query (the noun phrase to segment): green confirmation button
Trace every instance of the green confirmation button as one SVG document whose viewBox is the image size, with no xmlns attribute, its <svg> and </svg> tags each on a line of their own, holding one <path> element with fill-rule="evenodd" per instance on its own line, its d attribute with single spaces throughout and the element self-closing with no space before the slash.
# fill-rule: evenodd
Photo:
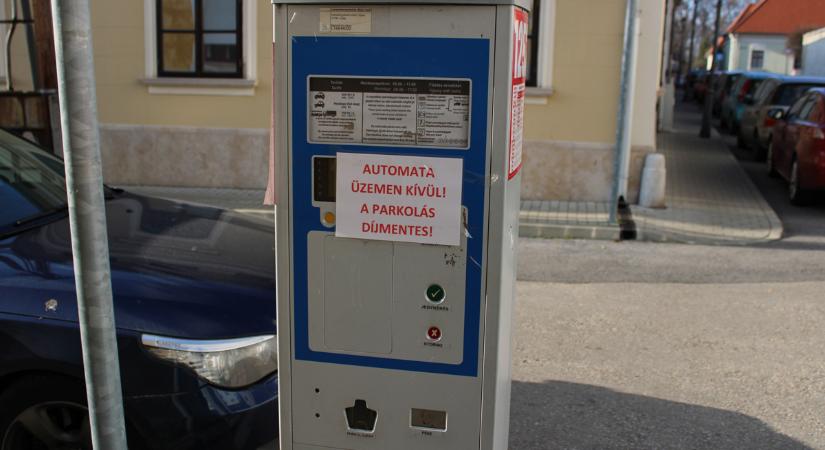
<svg viewBox="0 0 825 450">
<path fill-rule="evenodd" d="M 433 303 L 440 303 L 444 301 L 446 295 L 445 291 L 441 286 L 436 284 L 431 284 L 427 289 L 426 294 L 427 300 Z"/>
</svg>

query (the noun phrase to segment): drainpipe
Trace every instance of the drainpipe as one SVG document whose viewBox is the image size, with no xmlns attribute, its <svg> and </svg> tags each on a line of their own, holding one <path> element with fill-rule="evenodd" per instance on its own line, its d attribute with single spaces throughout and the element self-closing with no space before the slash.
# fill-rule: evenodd
<svg viewBox="0 0 825 450">
<path fill-rule="evenodd" d="M 614 171 L 614 181 L 611 194 L 611 203 L 609 215 L 609 222 L 616 225 L 620 198 L 626 199 L 629 174 L 629 168 L 631 152 L 631 136 L 636 78 L 636 60 L 638 45 L 639 11 L 637 5 L 637 0 L 627 0 L 626 17 L 624 31 L 624 47 L 622 60 L 620 94 L 616 136 L 616 148 L 613 167 Z"/>
<path fill-rule="evenodd" d="M 127 447 L 113 304 L 98 125 L 89 0 L 51 0 L 61 121 L 62 125 L 69 217 L 81 343 L 87 395 L 92 443 L 95 450 L 126 450 Z"/>
</svg>

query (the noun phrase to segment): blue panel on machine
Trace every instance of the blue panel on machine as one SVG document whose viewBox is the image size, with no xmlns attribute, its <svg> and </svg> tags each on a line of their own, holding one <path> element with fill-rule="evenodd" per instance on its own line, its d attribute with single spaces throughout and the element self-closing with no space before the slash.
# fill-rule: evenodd
<svg viewBox="0 0 825 450">
<path fill-rule="evenodd" d="M 482 298 L 482 263 L 484 254 L 485 185 L 487 170 L 487 141 L 490 41 L 485 39 L 340 37 L 321 37 L 308 36 L 291 38 L 292 60 L 291 82 L 292 90 L 292 214 L 294 294 L 295 359 L 300 360 L 411 371 L 471 376 L 478 375 L 480 321 Z M 463 357 L 459 364 L 450 364 L 314 351 L 310 348 L 307 274 L 308 260 L 308 234 L 313 231 L 330 232 L 319 220 L 319 208 L 313 205 L 313 158 L 317 156 L 335 156 L 338 152 L 454 158 L 463 158 L 462 204 L 468 213 L 467 222 L 467 264 L 464 314 Z M 405 78 L 425 80 L 450 79 L 470 81 L 461 88 L 471 90 L 469 130 L 466 137 L 447 136 L 423 142 L 396 143 L 373 140 L 334 142 L 336 135 L 332 133 L 311 135 L 307 118 L 314 103 L 324 99 L 308 99 L 310 77 L 322 83 L 331 78 L 340 80 L 348 78 Z"/>
</svg>

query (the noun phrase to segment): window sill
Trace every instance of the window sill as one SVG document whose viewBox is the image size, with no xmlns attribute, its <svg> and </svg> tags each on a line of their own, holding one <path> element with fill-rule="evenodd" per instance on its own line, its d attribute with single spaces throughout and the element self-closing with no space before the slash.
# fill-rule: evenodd
<svg viewBox="0 0 825 450">
<path fill-rule="evenodd" d="M 547 104 L 548 98 L 554 95 L 554 89 L 552 88 L 527 87 L 525 94 L 525 104 L 534 104 L 543 105 Z"/>
<path fill-rule="evenodd" d="M 554 93 L 554 89 L 552 88 L 528 87 L 526 89 L 526 96 L 531 97 L 529 96 L 540 97 L 551 97 Z"/>
<path fill-rule="evenodd" d="M 229 78 L 188 78 L 166 77 L 140 78 L 141 83 L 147 86 L 149 94 L 172 95 L 208 95 L 231 96 L 250 96 L 254 95 L 254 91 L 257 84 L 256 80 L 251 79 Z"/>
</svg>

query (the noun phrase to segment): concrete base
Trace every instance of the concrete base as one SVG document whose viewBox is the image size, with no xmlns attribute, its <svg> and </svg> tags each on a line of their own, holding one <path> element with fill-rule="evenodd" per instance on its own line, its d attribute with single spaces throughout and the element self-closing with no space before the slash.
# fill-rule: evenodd
<svg viewBox="0 0 825 450">
<path fill-rule="evenodd" d="M 672 81 L 664 86 L 664 91 L 662 97 L 660 98 L 659 111 L 659 131 L 669 132 L 673 130 L 674 124 L 675 92 L 675 87 Z"/>
<path fill-rule="evenodd" d="M 102 157 L 105 181 L 112 184 L 190 187 L 203 187 L 249 189 L 264 189 L 266 185 L 269 147 L 268 129 L 232 129 L 103 124 L 100 128 Z"/>
<path fill-rule="evenodd" d="M 522 199 L 531 200 L 541 200 L 586 201 L 604 202 L 609 201 L 613 180 L 613 144 L 601 143 L 555 141 L 527 141 L 524 145 L 524 159 L 522 187 Z M 638 201 L 642 168 L 646 155 L 655 151 L 653 147 L 633 147 L 631 153 L 630 174 L 628 190 L 628 201 L 634 204 Z"/>
<path fill-rule="evenodd" d="M 110 184 L 240 189 L 265 189 L 268 164 L 268 129 L 235 129 L 103 124 L 100 129 L 105 181 Z M 522 198 L 532 200 L 556 200 L 580 202 L 604 202 L 609 200 L 613 177 L 613 145 L 609 143 L 550 141 L 526 141 L 524 148 Z M 634 147 L 632 151 L 628 192 L 628 199 L 632 204 L 638 201 L 642 168 L 645 156 L 655 151 L 652 147 Z"/>
</svg>

